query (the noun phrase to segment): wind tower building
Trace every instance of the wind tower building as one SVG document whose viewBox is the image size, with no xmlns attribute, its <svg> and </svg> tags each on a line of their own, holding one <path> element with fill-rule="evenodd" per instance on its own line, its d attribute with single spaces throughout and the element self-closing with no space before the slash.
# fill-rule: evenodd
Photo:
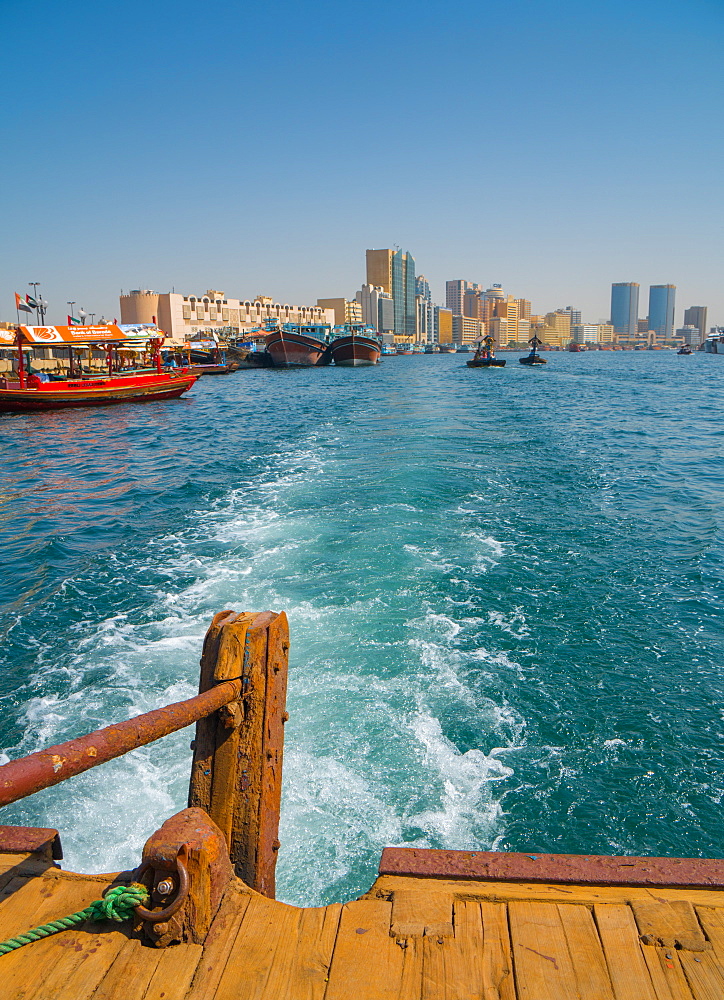
<svg viewBox="0 0 724 1000">
<path fill-rule="evenodd" d="M 623 333 L 632 338 L 636 336 L 638 329 L 639 283 L 613 283 L 611 297 L 611 322 L 615 333 Z"/>
<path fill-rule="evenodd" d="M 671 284 L 650 286 L 649 299 L 649 329 L 668 341 L 673 337 L 674 328 L 675 296 L 676 286 Z"/>
</svg>

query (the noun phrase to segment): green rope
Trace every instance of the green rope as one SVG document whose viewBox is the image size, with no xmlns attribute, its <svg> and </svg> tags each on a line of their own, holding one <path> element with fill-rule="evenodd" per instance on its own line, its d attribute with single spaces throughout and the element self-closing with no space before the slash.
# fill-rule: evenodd
<svg viewBox="0 0 724 1000">
<path fill-rule="evenodd" d="M 106 919 L 121 922 L 131 918 L 137 905 L 146 903 L 149 897 L 146 887 L 138 883 L 134 883 L 129 886 L 120 885 L 111 889 L 104 898 L 93 901 L 85 909 L 35 928 L 23 934 L 0 943 L 0 956 L 8 953 L 25 945 L 82 923 L 87 920 L 98 921 Z"/>
</svg>

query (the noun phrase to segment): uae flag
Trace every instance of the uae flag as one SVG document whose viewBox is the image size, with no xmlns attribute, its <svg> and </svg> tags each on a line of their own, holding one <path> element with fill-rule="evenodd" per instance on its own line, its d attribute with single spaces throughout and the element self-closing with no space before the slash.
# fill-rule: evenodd
<svg viewBox="0 0 724 1000">
<path fill-rule="evenodd" d="M 17 293 L 15 293 L 16 305 L 16 310 L 31 313 L 33 308 Z"/>
<path fill-rule="evenodd" d="M 77 325 L 81 325 L 81 319 L 68 315 L 67 318 L 67 325 L 70 326 Z"/>
</svg>

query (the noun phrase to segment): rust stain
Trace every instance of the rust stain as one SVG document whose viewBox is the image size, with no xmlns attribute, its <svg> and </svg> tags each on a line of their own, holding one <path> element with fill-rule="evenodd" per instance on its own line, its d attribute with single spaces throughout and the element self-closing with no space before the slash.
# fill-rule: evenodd
<svg viewBox="0 0 724 1000">
<path fill-rule="evenodd" d="M 527 950 L 552 963 L 556 970 L 560 969 L 559 968 L 556 959 L 553 957 L 545 955 L 527 946 L 524 945 L 520 946 Z"/>
</svg>

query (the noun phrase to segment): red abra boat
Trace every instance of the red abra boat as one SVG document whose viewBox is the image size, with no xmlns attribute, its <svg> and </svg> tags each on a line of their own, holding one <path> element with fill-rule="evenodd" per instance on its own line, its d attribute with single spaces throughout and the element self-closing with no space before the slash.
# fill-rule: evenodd
<svg viewBox="0 0 724 1000">
<path fill-rule="evenodd" d="M 335 365 L 346 366 L 370 366 L 379 363 L 381 351 L 381 344 L 376 337 L 365 332 L 367 328 L 351 326 L 346 328 L 349 332 L 335 338 L 331 345 L 331 352 Z"/>
<path fill-rule="evenodd" d="M 269 332 L 266 338 L 266 351 L 271 356 L 274 367 L 309 367 L 328 364 L 332 361 L 327 336 L 330 328 L 324 324 L 316 325 L 285 324 Z"/>
<path fill-rule="evenodd" d="M 106 326 L 83 327 L 18 327 L 14 338 L 18 349 L 18 381 L 0 378 L 0 412 L 28 412 L 71 407 L 107 405 L 132 401 L 150 401 L 176 398 L 193 386 L 198 376 L 183 369 L 176 372 L 164 371 L 161 366 L 160 349 L 164 337 L 155 338 L 150 341 L 157 372 L 113 374 L 113 349 L 127 339 L 117 326 L 110 324 Z M 73 346 L 106 348 L 108 360 L 108 374 L 93 378 L 84 377 L 52 380 L 26 370 L 24 350 L 28 343 L 31 347 L 68 346 L 71 373 L 73 369 Z"/>
</svg>

